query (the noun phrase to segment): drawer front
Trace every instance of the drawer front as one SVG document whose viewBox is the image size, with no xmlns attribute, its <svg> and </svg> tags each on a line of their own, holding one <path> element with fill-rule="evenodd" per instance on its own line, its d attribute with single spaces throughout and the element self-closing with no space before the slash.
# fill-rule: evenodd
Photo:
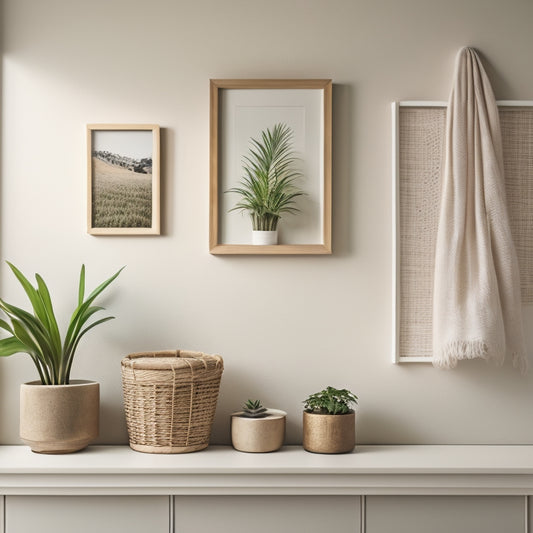
<svg viewBox="0 0 533 533">
<path fill-rule="evenodd" d="M 301 533 L 322 533 L 335 530 L 345 533 L 360 533 L 360 498 L 356 496 L 224 496 L 184 497 L 175 496 L 175 533 Z"/>
<path fill-rule="evenodd" d="M 526 498 L 519 496 L 380 496 L 367 496 L 366 501 L 366 533 L 445 533 L 525 533 L 525 514 Z"/>
<path fill-rule="evenodd" d="M 116 533 L 124 531 L 130 533 L 169 533 L 169 504 L 170 500 L 168 496 L 7 496 L 5 505 L 6 521 L 6 533 L 27 533 L 31 532 L 48 533 Z"/>
</svg>

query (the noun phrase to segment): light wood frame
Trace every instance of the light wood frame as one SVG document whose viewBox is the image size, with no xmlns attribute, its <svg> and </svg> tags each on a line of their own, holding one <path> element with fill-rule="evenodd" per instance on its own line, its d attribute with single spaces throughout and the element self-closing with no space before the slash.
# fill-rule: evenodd
<svg viewBox="0 0 533 533">
<path fill-rule="evenodd" d="M 87 124 L 87 165 L 88 169 L 87 192 L 87 232 L 92 235 L 160 235 L 160 126 L 152 124 Z M 151 132 L 152 142 L 151 150 L 152 164 L 151 195 L 151 227 L 95 227 L 93 219 L 93 210 L 95 175 L 95 167 L 93 159 L 93 153 L 96 135 L 100 132 L 147 132 Z M 123 156 L 126 154 L 117 154 Z"/>
<path fill-rule="evenodd" d="M 331 194 L 332 138 L 332 81 L 328 79 L 301 79 L 297 80 L 257 79 L 211 79 L 210 84 L 210 224 L 209 247 L 211 254 L 258 254 L 262 255 L 289 254 L 331 254 Z M 221 161 L 222 111 L 221 92 L 245 89 L 269 91 L 284 90 L 303 90 L 308 89 L 320 91 L 320 108 L 318 112 L 322 130 L 320 162 L 322 168 L 319 168 L 321 197 L 320 206 L 320 230 L 321 236 L 319 242 L 273 245 L 231 244 L 220 242 L 221 225 L 223 217 L 220 205 L 220 199 L 223 192 L 221 184 Z"/>
</svg>

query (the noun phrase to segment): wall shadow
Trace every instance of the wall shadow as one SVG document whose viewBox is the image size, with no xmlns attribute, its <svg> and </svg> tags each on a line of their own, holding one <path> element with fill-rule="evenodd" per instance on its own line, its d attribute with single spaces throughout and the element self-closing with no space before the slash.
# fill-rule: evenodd
<svg viewBox="0 0 533 533">
<path fill-rule="evenodd" d="M 175 182 L 171 179 L 175 174 L 175 155 L 174 151 L 175 133 L 173 129 L 161 127 L 160 132 L 160 203 L 161 235 L 168 236 L 173 226 L 174 209 L 172 208 Z"/>
<path fill-rule="evenodd" d="M 332 138 L 332 245 L 334 255 L 347 256 L 354 252 L 351 248 L 354 218 L 352 197 L 353 187 L 353 157 L 357 155 L 353 135 L 353 86 L 333 83 Z"/>
</svg>

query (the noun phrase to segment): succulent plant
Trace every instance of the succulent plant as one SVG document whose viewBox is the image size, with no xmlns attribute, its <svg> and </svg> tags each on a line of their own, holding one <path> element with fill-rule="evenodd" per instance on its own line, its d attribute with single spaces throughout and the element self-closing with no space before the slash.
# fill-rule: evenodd
<svg viewBox="0 0 533 533">
<path fill-rule="evenodd" d="M 346 389 L 338 389 L 328 386 L 327 388 L 317 393 L 310 395 L 304 402 L 304 408 L 307 412 L 319 414 L 330 414 L 334 415 L 352 413 L 351 404 L 356 405 L 358 398 L 353 393 Z"/>
<path fill-rule="evenodd" d="M 263 418 L 268 416 L 267 408 L 263 407 L 260 400 L 254 400 L 248 399 L 242 407 L 242 416 L 248 418 Z"/>
</svg>

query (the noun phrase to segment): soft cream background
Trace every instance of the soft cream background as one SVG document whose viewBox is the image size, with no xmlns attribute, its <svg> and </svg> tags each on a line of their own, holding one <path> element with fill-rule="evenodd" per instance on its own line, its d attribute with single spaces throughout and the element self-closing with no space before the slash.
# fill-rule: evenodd
<svg viewBox="0 0 533 533">
<path fill-rule="evenodd" d="M 271 0 L 265 3 L 254 0 L 91 0 L 3 0 L 1 233 L 0 254 L 30 274 L 38 270 L 49 282 L 63 320 L 74 302 L 79 264 L 86 262 L 91 287 L 124 264 L 125 270 L 104 301 L 117 320 L 92 332 L 82 344 L 73 376 L 100 380 L 102 392 L 101 443 L 126 443 L 120 386 L 120 359 L 130 351 L 183 347 L 222 354 L 226 365 L 212 441 L 228 442 L 228 415 L 247 397 L 259 397 L 268 405 L 289 411 L 288 441 L 300 442 L 302 399 L 328 384 L 353 389 L 360 397 L 357 441 L 364 443 L 533 443 L 533 372 L 525 379 L 508 365 L 496 369 L 478 361 L 464 363 L 455 371 L 443 372 L 426 365 L 395 366 L 391 364 L 391 136 L 390 101 L 404 99 L 447 99 L 455 56 L 461 45 L 476 46 L 482 53 L 498 99 L 533 99 L 533 71 L 531 67 L 533 4 L 530 0 Z M 328 257 L 215 257 L 208 254 L 208 91 L 210 78 L 330 78 L 334 79 L 333 255 Z M 85 123 L 160 123 L 162 129 L 162 185 L 163 237 L 93 237 L 85 232 Z M 0 443 L 18 443 L 18 383 L 36 378 L 28 358 L 20 355 L 0 361 Z M 21 293 L 3 264 L 0 271 L 0 290 L 4 298 L 24 303 Z"/>
</svg>

